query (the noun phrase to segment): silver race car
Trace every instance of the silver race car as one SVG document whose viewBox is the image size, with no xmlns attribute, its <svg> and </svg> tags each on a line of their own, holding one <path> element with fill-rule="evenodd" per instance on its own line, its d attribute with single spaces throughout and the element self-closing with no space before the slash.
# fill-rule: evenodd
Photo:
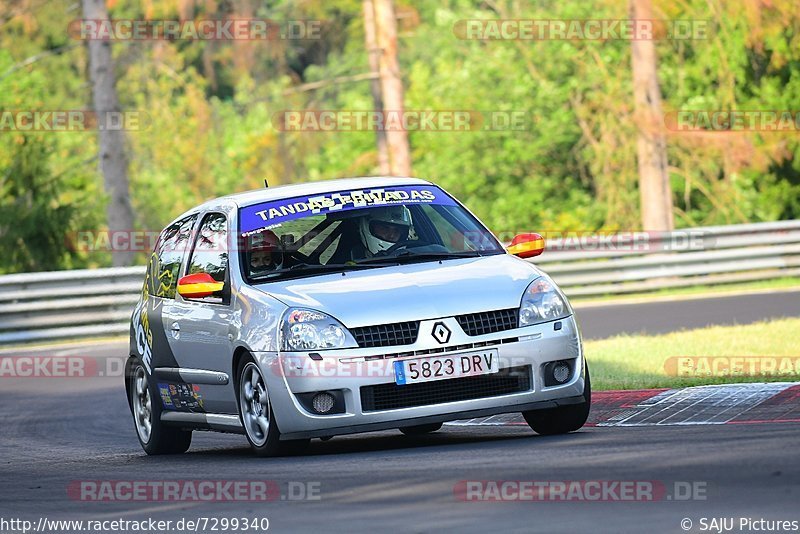
<svg viewBox="0 0 800 534">
<path fill-rule="evenodd" d="M 578 329 L 568 301 L 550 278 L 525 259 L 541 253 L 545 244 L 538 234 L 519 234 L 506 250 L 476 217 L 444 190 L 426 181 L 408 178 L 361 178 L 276 187 L 211 200 L 183 214 L 162 231 L 150 259 L 141 295 L 132 316 L 126 386 L 138 438 L 147 454 L 179 453 L 189 449 L 193 429 L 244 433 L 257 455 L 299 453 L 311 438 L 397 428 L 407 435 L 434 432 L 448 421 L 521 411 L 532 429 L 541 434 L 567 433 L 583 427 L 589 413 L 591 386 Z"/>
</svg>

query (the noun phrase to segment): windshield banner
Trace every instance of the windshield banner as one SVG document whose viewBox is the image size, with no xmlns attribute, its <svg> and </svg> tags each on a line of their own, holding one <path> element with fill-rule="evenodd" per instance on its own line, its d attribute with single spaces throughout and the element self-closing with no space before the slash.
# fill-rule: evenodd
<svg viewBox="0 0 800 534">
<path fill-rule="evenodd" d="M 428 185 L 403 186 L 361 189 L 307 196 L 271 201 L 241 208 L 240 213 L 240 229 L 243 235 L 252 234 L 269 227 L 306 216 L 346 211 L 378 206 L 393 205 L 428 204 L 450 206 L 455 206 L 456 202 L 439 188 Z"/>
</svg>

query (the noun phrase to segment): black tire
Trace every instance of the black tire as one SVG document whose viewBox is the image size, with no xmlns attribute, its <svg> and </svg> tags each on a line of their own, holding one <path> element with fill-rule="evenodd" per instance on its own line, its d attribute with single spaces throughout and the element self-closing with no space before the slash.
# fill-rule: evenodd
<svg viewBox="0 0 800 534">
<path fill-rule="evenodd" d="M 398 428 L 402 433 L 409 436 L 416 436 L 430 433 L 438 431 L 442 427 L 443 423 L 430 423 L 426 424 L 404 427 Z"/>
<path fill-rule="evenodd" d="M 248 355 L 240 361 L 237 372 L 236 391 L 239 417 L 249 443 L 256 456 L 269 457 L 298 454 L 304 452 L 310 443 L 310 439 L 290 440 L 281 440 L 281 434 L 271 405 L 266 387 L 266 383 L 260 369 L 252 357 Z M 254 381 L 257 385 L 253 386 Z"/>
<path fill-rule="evenodd" d="M 535 410 L 523 412 L 523 416 L 530 427 L 537 433 L 541 435 L 554 435 L 563 434 L 575 431 L 583 427 L 588 418 L 591 404 L 591 387 L 588 363 L 585 369 L 584 403 L 563 406 L 541 410 Z"/>
<path fill-rule="evenodd" d="M 147 372 L 140 359 L 134 358 L 129 368 L 128 379 L 129 401 L 133 417 L 135 431 L 141 446 L 148 455 L 179 454 L 187 451 L 191 444 L 192 432 L 175 427 L 167 426 L 161 422 L 162 404 L 156 385 Z"/>
</svg>

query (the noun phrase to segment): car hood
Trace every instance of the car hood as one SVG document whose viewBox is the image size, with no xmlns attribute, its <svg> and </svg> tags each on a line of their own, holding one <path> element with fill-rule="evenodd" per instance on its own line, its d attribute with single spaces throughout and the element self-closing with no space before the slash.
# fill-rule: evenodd
<svg viewBox="0 0 800 534">
<path fill-rule="evenodd" d="M 519 306 L 523 292 L 529 283 L 542 273 L 528 262 L 507 254 L 501 254 L 486 257 L 446 260 L 441 263 L 434 261 L 348 272 L 344 276 L 340 273 L 258 284 L 256 288 L 278 299 L 289 306 L 306 307 L 327 313 L 341 321 L 347 328 L 406 321 L 430 319 Z"/>
</svg>

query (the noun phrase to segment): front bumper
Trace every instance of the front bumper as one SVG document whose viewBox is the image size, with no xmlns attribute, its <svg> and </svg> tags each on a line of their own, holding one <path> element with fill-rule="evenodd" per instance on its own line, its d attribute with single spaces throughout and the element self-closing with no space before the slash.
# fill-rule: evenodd
<svg viewBox="0 0 800 534">
<path fill-rule="evenodd" d="M 345 434 L 546 408 L 583 402 L 584 380 L 584 364 L 580 337 L 573 315 L 561 320 L 479 336 L 466 336 L 453 318 L 421 322 L 418 342 L 410 346 L 322 351 L 320 361 L 312 360 L 307 353 L 256 353 L 257 358 L 266 379 L 274 414 L 284 439 L 310 438 Z M 500 374 L 512 369 L 518 374 L 528 368 L 531 377 L 518 392 L 494 394 L 463 400 L 439 402 L 433 395 L 427 404 L 391 409 L 377 409 L 362 402 L 361 388 L 394 383 L 393 362 L 402 359 L 448 354 L 472 353 L 491 349 L 497 350 L 500 362 Z M 313 413 L 298 400 L 297 394 L 339 389 L 344 395 L 345 411 L 337 414 L 321 415 Z M 543 364 L 558 360 L 573 360 L 572 377 L 562 385 L 544 387 Z M 444 346 L 427 334 L 436 322 L 444 322 L 453 334 Z M 450 380 L 473 380 L 468 378 Z"/>
</svg>

